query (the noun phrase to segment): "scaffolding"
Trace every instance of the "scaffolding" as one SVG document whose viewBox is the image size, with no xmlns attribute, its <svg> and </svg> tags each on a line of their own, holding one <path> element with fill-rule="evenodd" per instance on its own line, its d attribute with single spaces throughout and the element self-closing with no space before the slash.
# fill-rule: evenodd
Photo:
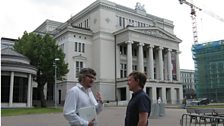
<svg viewBox="0 0 224 126">
<path fill-rule="evenodd" d="M 195 66 L 195 77 L 196 93 L 198 98 L 208 98 L 213 101 L 216 102 L 224 102 L 224 40 L 217 40 L 219 41 L 214 41 L 206 43 L 200 44 L 194 44 L 192 47 L 193 58 Z"/>
</svg>

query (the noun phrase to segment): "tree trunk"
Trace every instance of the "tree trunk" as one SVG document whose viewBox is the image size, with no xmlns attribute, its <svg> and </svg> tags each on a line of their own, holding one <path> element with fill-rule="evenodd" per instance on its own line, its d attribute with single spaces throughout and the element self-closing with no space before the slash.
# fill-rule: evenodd
<svg viewBox="0 0 224 126">
<path fill-rule="evenodd" d="M 46 98 L 45 100 L 44 90 L 43 92 L 44 88 L 44 84 L 38 84 L 38 92 L 40 96 L 40 99 L 41 107 L 45 108 L 43 107 L 47 107 Z"/>
</svg>

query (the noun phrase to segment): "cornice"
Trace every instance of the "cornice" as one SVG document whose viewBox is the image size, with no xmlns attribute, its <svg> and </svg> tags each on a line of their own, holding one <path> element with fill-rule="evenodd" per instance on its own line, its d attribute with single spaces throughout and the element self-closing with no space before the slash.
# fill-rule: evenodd
<svg viewBox="0 0 224 126">
<path fill-rule="evenodd" d="M 171 23 L 166 22 L 166 21 L 173 22 L 167 19 L 162 18 L 146 13 L 146 16 L 140 14 L 136 12 L 136 10 L 120 5 L 106 0 L 96 0 L 96 1 L 81 11 L 70 19 L 68 19 L 73 21 L 71 22 L 74 22 L 79 19 L 86 16 L 86 14 L 90 13 L 94 10 L 96 10 L 96 9 L 101 7 L 103 8 L 107 8 L 115 11 L 119 11 L 123 13 L 125 13 L 129 15 L 131 15 L 153 21 L 156 20 L 157 22 L 167 26 L 173 27 L 174 25 Z"/>
<path fill-rule="evenodd" d="M 76 27 L 68 26 L 66 27 L 54 36 L 54 38 L 57 38 L 62 35 L 68 32 L 77 33 L 85 35 L 92 36 L 93 34 L 91 30 L 87 29 L 80 28 Z"/>
<path fill-rule="evenodd" d="M 11 63 L 13 62 L 2 62 L 1 65 L 1 71 L 7 71 L 22 72 L 27 73 L 36 74 L 37 70 L 37 68 L 33 66 L 28 64 L 24 64 L 15 62 Z"/>
</svg>

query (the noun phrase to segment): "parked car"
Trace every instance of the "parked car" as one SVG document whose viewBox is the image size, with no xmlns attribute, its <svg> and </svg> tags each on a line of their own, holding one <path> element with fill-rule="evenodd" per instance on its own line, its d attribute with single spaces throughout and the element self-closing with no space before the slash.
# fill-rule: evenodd
<svg viewBox="0 0 224 126">
<path fill-rule="evenodd" d="M 203 98 L 199 101 L 199 105 L 208 105 L 210 102 L 208 98 Z"/>
<path fill-rule="evenodd" d="M 189 102 L 189 106 L 193 106 L 204 105 L 208 105 L 210 102 L 208 98 L 198 98 L 200 99 L 195 100 L 197 99 L 194 99 Z"/>
</svg>

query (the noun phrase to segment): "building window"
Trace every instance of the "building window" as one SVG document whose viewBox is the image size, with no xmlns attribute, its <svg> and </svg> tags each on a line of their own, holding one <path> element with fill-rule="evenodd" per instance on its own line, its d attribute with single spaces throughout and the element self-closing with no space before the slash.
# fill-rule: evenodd
<svg viewBox="0 0 224 126">
<path fill-rule="evenodd" d="M 125 18 L 123 18 L 123 29 L 125 26 Z"/>
<path fill-rule="evenodd" d="M 128 25 L 134 26 L 134 20 L 130 19 L 128 21 Z"/>
<path fill-rule="evenodd" d="M 122 78 L 127 77 L 127 64 L 122 64 L 121 62 L 120 67 L 120 77 Z"/>
<path fill-rule="evenodd" d="M 129 23 L 127 24 L 131 25 L 132 23 L 131 24 L 131 19 L 129 19 Z"/>
<path fill-rule="evenodd" d="M 120 46 L 120 54 L 123 55 L 127 55 L 127 47 L 125 46 Z"/>
<path fill-rule="evenodd" d="M 140 22 L 138 22 L 138 27 L 140 27 Z"/>
<path fill-rule="evenodd" d="M 85 53 L 85 44 L 83 43 L 75 42 L 74 52 L 75 51 L 76 52 L 80 52 Z"/>
<path fill-rule="evenodd" d="M 79 48 L 78 52 L 81 52 L 81 43 L 79 43 Z"/>
<path fill-rule="evenodd" d="M 137 65 L 133 65 L 132 67 L 133 71 L 137 71 Z"/>
<path fill-rule="evenodd" d="M 2 74 L 1 79 L 1 100 L 2 104 L 4 102 L 9 102 L 9 97 L 10 91 L 9 93 L 10 89 L 10 76 L 3 76 Z"/>
<path fill-rule="evenodd" d="M 86 44 L 82 43 L 82 51 L 84 54 L 85 50 L 85 45 Z"/>
<path fill-rule="evenodd" d="M 28 87 L 28 78 L 20 77 L 13 77 L 15 78 L 14 82 L 13 93 L 13 102 L 19 102 L 19 103 L 23 102 L 27 102 L 27 97 L 28 93 L 27 95 Z"/>
<path fill-rule="evenodd" d="M 77 52 L 78 44 L 76 41 L 75 44 L 74 51 Z"/>
<path fill-rule="evenodd" d="M 119 26 L 122 26 L 122 17 L 119 17 Z"/>
<path fill-rule="evenodd" d="M 88 29 L 89 27 L 88 19 L 86 20 L 87 26 Z"/>
<path fill-rule="evenodd" d="M 83 62 L 81 61 L 76 61 L 75 68 L 75 72 L 76 78 L 78 78 L 80 70 L 83 68 Z"/>
<path fill-rule="evenodd" d="M 125 18 L 123 17 L 119 17 L 119 26 L 124 28 L 125 26 Z"/>
</svg>

